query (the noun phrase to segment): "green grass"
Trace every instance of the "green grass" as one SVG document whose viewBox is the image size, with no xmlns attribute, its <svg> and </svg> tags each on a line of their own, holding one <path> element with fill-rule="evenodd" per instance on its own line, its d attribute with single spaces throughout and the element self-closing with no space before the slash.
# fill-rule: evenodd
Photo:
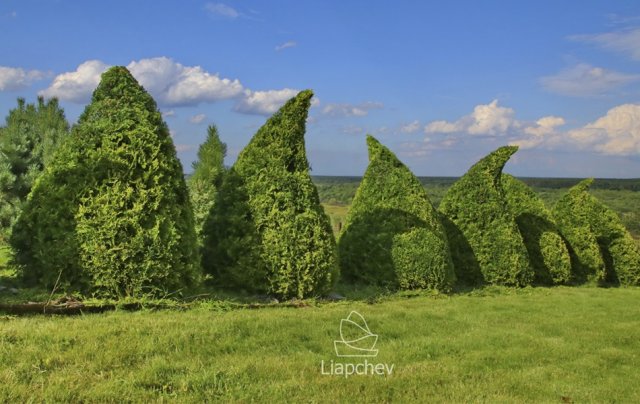
<svg viewBox="0 0 640 404">
<path fill-rule="evenodd" d="M 235 309 L 209 301 L 187 311 L 170 310 L 108 313 L 75 317 L 0 317 L 0 402 L 159 401 L 194 402 L 210 401 L 259 402 L 464 402 L 468 401 L 551 402 L 640 402 L 640 362 L 640 288 L 602 288 L 574 287 L 509 289 L 492 287 L 452 296 L 413 293 L 384 296 L 372 305 L 363 300 L 311 304 L 304 308 L 271 307 L 257 310 Z M 368 362 L 395 364 L 392 376 L 354 376 L 347 378 L 320 374 L 320 362 L 339 361 L 333 350 L 333 340 L 339 337 L 339 322 L 353 309 L 364 315 L 373 333 L 379 334 L 379 355 Z"/>
</svg>

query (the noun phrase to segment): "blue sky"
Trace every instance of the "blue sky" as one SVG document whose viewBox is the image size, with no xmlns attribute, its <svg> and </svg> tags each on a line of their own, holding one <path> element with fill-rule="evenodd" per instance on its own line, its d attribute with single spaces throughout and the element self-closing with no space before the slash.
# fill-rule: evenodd
<svg viewBox="0 0 640 404">
<path fill-rule="evenodd" d="M 75 121 L 88 101 L 102 71 L 112 65 L 126 65 L 156 99 L 173 134 L 179 154 L 187 170 L 205 136 L 207 123 L 215 123 L 229 148 L 229 165 L 268 116 L 297 91 L 311 87 L 316 95 L 307 126 L 307 147 L 314 175 L 362 175 L 368 162 L 364 135 L 369 132 L 394 151 L 418 176 L 462 175 L 479 157 L 504 144 L 519 144 L 521 149 L 508 164 L 507 171 L 520 176 L 586 177 L 640 177 L 640 4 L 636 1 L 415 1 L 393 2 L 371 1 L 69 1 L 1 0 L 0 11 L 0 113 L 5 117 L 20 95 L 32 103 L 39 94 L 59 97 L 70 121 Z"/>
</svg>

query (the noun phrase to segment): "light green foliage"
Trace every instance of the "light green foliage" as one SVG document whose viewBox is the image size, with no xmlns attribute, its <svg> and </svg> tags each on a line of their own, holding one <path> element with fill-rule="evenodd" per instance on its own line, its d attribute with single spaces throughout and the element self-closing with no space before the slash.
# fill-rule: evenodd
<svg viewBox="0 0 640 404">
<path fill-rule="evenodd" d="M 588 192 L 593 179 L 586 179 L 569 190 L 567 194 L 559 200 L 554 209 L 554 215 L 563 234 L 569 242 L 576 259 L 578 273 L 588 280 L 618 283 L 625 285 L 640 285 L 640 252 L 638 246 L 624 226 L 617 214 L 601 203 Z"/>
<path fill-rule="evenodd" d="M 69 132 L 69 125 L 62 109 L 55 98 L 45 102 L 43 98 L 39 97 L 36 104 L 25 104 L 25 99 L 19 98 L 17 107 L 11 110 L 6 118 L 6 125 L 0 129 L 0 241 L 6 242 L 10 234 L 11 230 L 21 211 L 23 205 L 36 179 L 49 161 L 53 152 Z"/>
<path fill-rule="evenodd" d="M 514 216 L 528 252 L 535 275 L 535 282 L 546 284 L 556 284 L 568 282 L 571 277 L 571 262 L 568 249 L 559 232 L 551 213 L 545 206 L 544 202 L 523 182 L 510 175 L 503 173 L 501 179 L 507 200 L 509 208 Z"/>
<path fill-rule="evenodd" d="M 524 286 L 532 282 L 534 275 L 524 243 L 517 226 L 514 215 L 510 210 L 501 183 L 502 169 L 512 154 L 518 150 L 516 146 L 505 146 L 496 150 L 471 167 L 468 172 L 451 186 L 438 208 L 443 214 L 458 278 L 468 283 L 475 283 L 483 280 L 491 284 Z"/>
<path fill-rule="evenodd" d="M 193 174 L 189 177 L 188 184 L 194 212 L 194 218 L 196 230 L 200 243 L 203 237 L 202 230 L 206 219 L 214 204 L 218 190 L 222 183 L 225 172 L 224 161 L 227 150 L 227 145 L 220 140 L 217 129 L 215 125 L 210 125 L 207 129 L 207 138 L 203 144 L 199 147 L 197 161 L 193 163 Z"/>
<path fill-rule="evenodd" d="M 394 154 L 372 137 L 368 135 L 369 164 L 352 204 L 339 240 L 339 253 L 342 273 L 345 279 L 406 289 L 422 288 L 449 290 L 455 281 L 455 277 L 445 232 L 436 212 L 420 182 Z"/>
<path fill-rule="evenodd" d="M 198 280 L 198 259 L 191 207 L 181 165 L 168 132 L 154 101 L 124 67 L 113 67 L 103 74 L 101 82 L 69 138 L 58 151 L 36 184 L 12 237 L 17 263 L 22 267 L 24 280 L 28 283 L 51 287 L 59 275 L 62 285 L 99 295 L 112 297 L 155 295 L 175 290 Z"/>
<path fill-rule="evenodd" d="M 310 178 L 304 140 L 305 125 L 312 92 L 306 89 L 290 100 L 261 127 L 249 144 L 240 154 L 235 164 L 225 177 L 211 214 L 205 225 L 205 242 L 203 257 L 203 268 L 212 273 L 217 285 L 265 292 L 280 297 L 302 297 L 322 294 L 329 291 L 338 274 L 335 243 L 328 218 L 321 207 L 316 189 Z"/>
</svg>

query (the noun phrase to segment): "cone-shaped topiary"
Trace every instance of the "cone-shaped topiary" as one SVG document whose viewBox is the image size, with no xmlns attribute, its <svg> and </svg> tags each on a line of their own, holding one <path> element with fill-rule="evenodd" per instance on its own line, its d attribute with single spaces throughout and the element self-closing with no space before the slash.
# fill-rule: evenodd
<svg viewBox="0 0 640 404">
<path fill-rule="evenodd" d="M 312 296 L 328 292 L 338 275 L 336 248 L 329 220 L 320 204 L 318 194 L 309 174 L 309 164 L 306 157 L 304 137 L 307 115 L 313 93 L 306 89 L 290 100 L 261 127 L 249 144 L 240 154 L 235 164 L 225 177 L 213 209 L 205 225 L 205 243 L 203 251 L 203 265 L 219 286 L 264 292 L 283 298 Z"/>
<path fill-rule="evenodd" d="M 404 289 L 425 288 L 447 291 L 451 289 L 455 279 L 447 238 L 437 213 L 430 201 L 423 186 L 408 168 L 389 150 L 372 137 L 368 135 L 369 164 L 349 211 L 338 245 L 342 276 L 350 280 Z"/>
<path fill-rule="evenodd" d="M 522 237 L 519 232 L 514 216 L 509 210 L 501 183 L 501 171 L 511 155 L 517 151 L 517 146 L 506 146 L 498 149 L 482 159 L 469 169 L 467 173 L 452 185 L 441 202 L 439 209 L 445 217 L 444 221 L 452 251 L 452 255 L 458 278 L 468 283 L 476 283 L 483 280 L 490 284 L 513 285 L 523 286 L 531 283 L 534 275 Z"/>
<path fill-rule="evenodd" d="M 570 189 L 557 203 L 553 212 L 557 222 L 563 234 L 569 242 L 577 264 L 576 272 L 584 279 L 604 282 L 619 283 L 623 285 L 640 285 L 640 252 L 637 245 L 615 212 L 606 207 L 588 192 L 593 179 L 586 179 Z"/>
<path fill-rule="evenodd" d="M 62 283 L 103 296 L 117 297 L 157 294 L 183 287 L 199 278 L 197 247 L 191 207 L 182 169 L 166 125 L 163 121 L 154 101 L 124 67 L 113 67 L 104 73 L 100 83 L 68 139 L 55 154 L 51 163 L 37 182 L 16 227 L 12 241 L 17 253 L 15 261 L 22 266 L 25 280 L 51 287 L 59 277 Z"/>
<path fill-rule="evenodd" d="M 568 282 L 571 277 L 571 261 L 568 249 L 550 212 L 536 193 L 523 182 L 510 175 L 503 173 L 501 178 L 509 208 L 514 216 L 528 252 L 535 275 L 535 282 L 545 284 L 558 284 Z"/>
</svg>

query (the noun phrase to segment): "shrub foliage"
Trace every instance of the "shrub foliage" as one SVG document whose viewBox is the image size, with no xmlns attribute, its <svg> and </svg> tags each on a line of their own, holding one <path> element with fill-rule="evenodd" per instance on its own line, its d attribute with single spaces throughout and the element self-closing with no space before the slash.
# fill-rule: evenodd
<svg viewBox="0 0 640 404">
<path fill-rule="evenodd" d="M 224 161 L 227 151 L 227 147 L 225 143 L 221 142 L 216 125 L 210 125 L 207 130 L 207 137 L 204 143 L 199 147 L 198 154 L 198 159 L 193 164 L 193 174 L 189 177 L 188 182 L 194 213 L 196 232 L 200 242 L 203 236 L 202 231 L 205 221 L 214 204 L 218 190 L 222 183 L 225 172 Z"/>
<path fill-rule="evenodd" d="M 601 203 L 587 191 L 594 179 L 586 179 L 570 189 L 556 204 L 553 213 L 563 234 L 569 242 L 576 266 L 575 271 L 582 280 L 594 280 L 599 282 L 618 283 L 625 285 L 640 285 L 640 252 L 638 246 L 624 226 L 617 214 Z"/>
<path fill-rule="evenodd" d="M 420 182 L 405 165 L 401 163 L 393 153 L 372 137 L 368 135 L 369 164 L 349 211 L 338 245 L 342 276 L 349 280 L 409 289 L 418 288 L 449 290 L 455 281 L 455 277 L 446 234 L 437 214 Z"/>
<path fill-rule="evenodd" d="M 509 208 L 514 216 L 523 239 L 535 274 L 535 282 L 545 284 L 558 284 L 568 282 L 571 277 L 571 262 L 568 249 L 550 212 L 536 193 L 523 182 L 510 175 L 503 173 L 501 178 Z"/>
<path fill-rule="evenodd" d="M 217 285 L 267 293 L 283 298 L 312 296 L 328 292 L 338 275 L 336 248 L 329 220 L 319 202 L 318 194 L 309 174 L 309 164 L 306 157 L 304 137 L 308 111 L 313 93 L 306 89 L 290 100 L 261 127 L 226 175 L 204 229 L 203 268 L 212 274 Z"/>
<path fill-rule="evenodd" d="M 31 190 L 36 179 L 41 173 L 57 147 L 68 134 L 69 126 L 62 109 L 55 98 L 47 101 L 39 97 L 36 104 L 26 104 L 24 99 L 19 98 L 17 107 L 11 110 L 6 118 L 6 125 L 0 129 L 0 241 L 7 242 L 13 225 L 19 216 L 22 206 Z"/>
<path fill-rule="evenodd" d="M 137 296 L 176 289 L 198 280 L 198 261 L 192 213 L 183 171 L 167 128 L 154 101 L 124 67 L 113 67 L 104 73 L 100 83 L 70 136 L 55 154 L 51 163 L 37 182 L 18 222 L 12 238 L 17 263 L 22 267 L 25 281 L 51 287 L 57 280 L 73 288 L 105 296 Z"/>
<path fill-rule="evenodd" d="M 501 171 L 511 155 L 517 151 L 516 146 L 505 146 L 496 150 L 471 167 L 467 173 L 452 185 L 441 202 L 439 209 L 445 217 L 445 224 L 452 250 L 452 255 L 458 278 L 468 283 L 476 283 L 483 280 L 491 284 L 512 285 L 527 285 L 532 282 L 534 273 L 529 263 L 529 258 L 522 237 L 519 232 L 513 213 L 509 209 L 501 183 Z"/>
</svg>

